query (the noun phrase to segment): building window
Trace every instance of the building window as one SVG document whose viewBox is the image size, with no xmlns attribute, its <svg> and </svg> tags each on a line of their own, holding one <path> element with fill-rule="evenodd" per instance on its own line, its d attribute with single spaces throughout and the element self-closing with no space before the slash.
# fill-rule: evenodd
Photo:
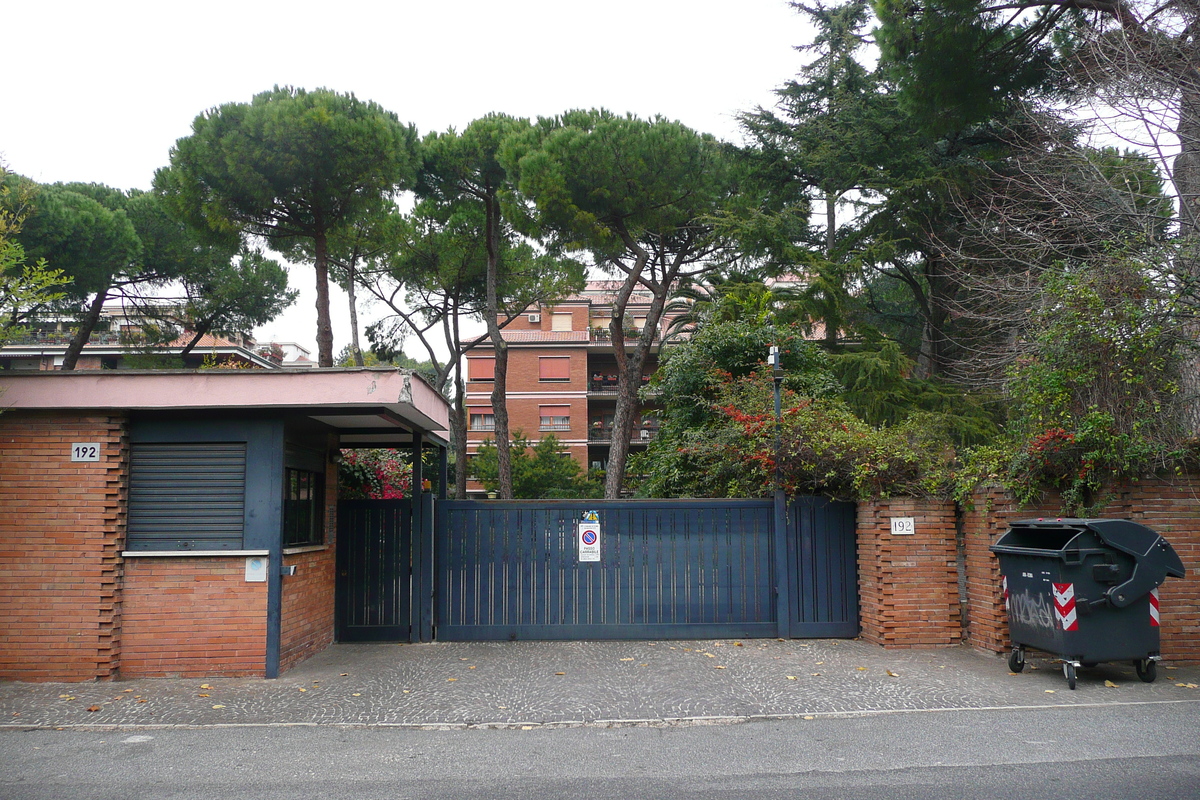
<svg viewBox="0 0 1200 800">
<path fill-rule="evenodd" d="M 484 381 L 489 382 L 494 381 L 495 357 L 489 357 L 487 358 L 468 358 L 468 381 Z"/>
<path fill-rule="evenodd" d="M 570 431 L 570 406 L 561 405 L 559 406 L 539 406 L 539 414 L 540 418 L 539 431 Z"/>
<path fill-rule="evenodd" d="M 539 357 L 539 380 L 545 382 L 565 382 L 570 380 L 570 356 L 556 357 Z"/>
<path fill-rule="evenodd" d="M 492 407 L 470 407 L 468 411 L 469 431 L 490 432 L 495 430 L 495 423 L 493 411 Z"/>
<path fill-rule="evenodd" d="M 135 443 L 131 446 L 127 532 L 127 549 L 141 551 L 216 550 L 239 550 L 243 545 L 246 468 L 246 444 L 242 442 L 222 443 Z"/>
<path fill-rule="evenodd" d="M 324 477 L 321 473 L 288 467 L 285 471 L 285 491 L 283 521 L 283 546 L 288 547 L 323 544 L 324 540 Z"/>
<path fill-rule="evenodd" d="M 551 320 L 552 324 L 552 331 L 571 331 L 573 328 L 573 315 L 569 313 L 556 312 L 552 316 Z"/>
</svg>

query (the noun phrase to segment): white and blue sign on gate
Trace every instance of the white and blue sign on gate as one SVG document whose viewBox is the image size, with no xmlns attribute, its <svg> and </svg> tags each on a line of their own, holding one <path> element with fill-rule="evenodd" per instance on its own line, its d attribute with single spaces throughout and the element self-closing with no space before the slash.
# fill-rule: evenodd
<svg viewBox="0 0 1200 800">
<path fill-rule="evenodd" d="M 601 560 L 600 551 L 600 527 L 598 522 L 580 522 L 578 526 L 578 558 L 580 562 L 597 562 Z"/>
</svg>

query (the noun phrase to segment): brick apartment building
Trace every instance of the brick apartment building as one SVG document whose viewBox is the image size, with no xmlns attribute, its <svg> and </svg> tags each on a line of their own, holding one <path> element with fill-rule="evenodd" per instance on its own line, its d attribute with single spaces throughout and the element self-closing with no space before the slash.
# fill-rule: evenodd
<svg viewBox="0 0 1200 800">
<path fill-rule="evenodd" d="M 507 399 L 511 431 L 520 431 L 533 443 L 552 433 L 584 469 L 603 470 L 607 467 L 617 395 L 617 362 L 609 330 L 614 296 L 620 284 L 609 281 L 592 281 L 582 291 L 555 304 L 523 314 L 502 331 L 509 348 Z M 490 342 L 483 342 L 467 358 L 468 457 L 478 450 L 479 443 L 494 436 L 494 420 L 491 399 L 494 359 Z M 657 432 L 659 424 L 653 403 L 646 403 L 636 419 L 631 449 L 644 449 Z M 643 330 L 651 300 L 650 293 L 635 292 L 626 307 L 626 326 L 631 340 Z M 662 331 L 670 320 L 664 317 L 644 368 L 643 383 L 657 368 Z M 483 488 L 474 480 L 467 485 L 469 493 L 478 496 Z"/>
</svg>

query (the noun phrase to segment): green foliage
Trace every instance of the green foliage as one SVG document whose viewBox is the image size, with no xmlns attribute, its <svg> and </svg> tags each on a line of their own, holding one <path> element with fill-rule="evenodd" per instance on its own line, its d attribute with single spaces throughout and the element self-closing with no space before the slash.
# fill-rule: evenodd
<svg viewBox="0 0 1200 800">
<path fill-rule="evenodd" d="M 38 259 L 33 263 L 28 263 L 24 247 L 17 238 L 28 215 L 36 190 L 32 183 L 10 175 L 4 165 L 0 162 L 0 345 L 24 332 L 22 325 L 42 307 L 63 299 L 72 280 L 61 269 L 50 269 L 44 259 Z"/>
<path fill-rule="evenodd" d="M 513 499 L 565 499 L 602 497 L 603 486 L 583 475 L 580 467 L 554 435 L 548 435 L 532 446 L 519 430 L 513 433 L 512 447 Z M 490 493 L 496 491 L 499 485 L 497 452 L 494 442 L 490 439 L 482 442 L 477 454 L 469 463 L 474 475 Z"/>
<path fill-rule="evenodd" d="M 900 494 L 923 496 L 948 494 L 953 473 L 954 453 L 942 431 L 923 415 L 914 415 L 897 426 L 874 427 L 860 421 L 840 400 L 808 398 L 789 389 L 784 390 L 778 448 L 770 375 L 756 372 L 738 381 L 727 381 L 719 387 L 711 419 L 705 426 L 660 434 L 633 470 L 646 476 L 638 492 L 648 496 L 767 497 L 775 485 L 775 467 L 779 464 L 782 489 L 793 494 L 821 494 L 860 500 Z"/>
<path fill-rule="evenodd" d="M 392 449 L 346 449 L 341 451 L 342 459 L 338 466 L 338 498 L 343 499 L 401 499 L 412 495 L 412 465 L 402 452 Z"/>
<path fill-rule="evenodd" d="M 736 322 L 720 322 L 702 326 L 688 340 L 665 349 L 659 370 L 654 376 L 648 391 L 663 398 L 663 419 L 668 428 L 684 429 L 702 426 L 712 417 L 712 406 L 720 389 L 727 383 L 745 378 L 763 369 L 772 345 L 779 345 L 787 388 L 809 397 L 832 397 L 840 393 L 841 387 L 830 369 L 829 356 L 806 338 L 800 325 L 772 326 L 749 326 Z"/>
<path fill-rule="evenodd" d="M 1155 271 L 1130 258 L 1114 260 L 1104 268 L 1083 272 L 1063 271 L 1047 280 L 1045 304 L 1036 314 L 1033 352 L 1014 367 L 1009 377 L 1010 418 L 1005 439 L 969 453 L 958 493 L 964 500 L 980 482 L 995 480 L 1010 488 L 1021 501 L 1029 501 L 1046 489 L 1059 490 L 1067 513 L 1085 513 L 1103 503 L 1105 487 L 1115 481 L 1137 477 L 1179 463 L 1185 456 L 1184 434 L 1177 422 L 1178 383 L 1183 344 L 1171 300 L 1154 282 Z"/>
<path fill-rule="evenodd" d="M 411 183 L 421 162 L 415 127 L 402 125 L 396 116 L 375 104 L 325 89 L 311 91 L 278 87 L 255 96 L 250 103 L 230 103 L 203 113 L 193 121 L 193 135 L 178 140 L 170 155 L 171 165 L 156 172 L 154 186 L 178 218 L 226 243 L 248 234 L 281 241 L 285 251 L 299 238 L 312 239 L 318 302 L 317 340 L 320 366 L 333 366 L 332 331 L 329 323 L 327 246 L 329 234 L 384 204 L 395 191 Z"/>
<path fill-rule="evenodd" d="M 912 378 L 913 362 L 905 356 L 897 342 L 883 340 L 844 348 L 830 356 L 831 370 L 845 388 L 842 398 L 855 415 L 871 425 L 897 425 L 915 414 L 922 414 L 927 421 L 937 420 L 937 426 L 959 445 L 978 444 L 990 440 L 998 434 L 993 411 L 984 404 L 979 395 L 966 392 L 963 388 L 944 381 Z"/>
</svg>

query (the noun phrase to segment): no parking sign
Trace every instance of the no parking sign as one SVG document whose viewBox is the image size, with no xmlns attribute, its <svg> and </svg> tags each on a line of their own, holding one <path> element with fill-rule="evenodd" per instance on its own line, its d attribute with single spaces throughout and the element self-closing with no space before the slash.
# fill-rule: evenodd
<svg viewBox="0 0 1200 800">
<path fill-rule="evenodd" d="M 591 521 L 586 521 L 578 523 L 578 561 L 583 562 L 597 562 L 601 560 L 600 551 L 600 527 L 598 519 Z"/>
</svg>

